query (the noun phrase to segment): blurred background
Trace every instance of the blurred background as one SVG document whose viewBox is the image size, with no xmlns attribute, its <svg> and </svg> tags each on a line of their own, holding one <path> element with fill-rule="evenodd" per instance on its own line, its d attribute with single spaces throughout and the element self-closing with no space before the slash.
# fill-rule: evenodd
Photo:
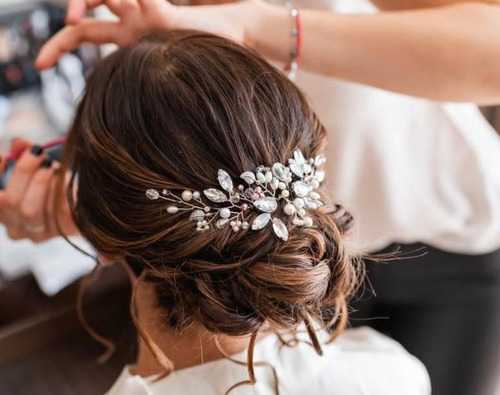
<svg viewBox="0 0 500 395">
<path fill-rule="evenodd" d="M 75 310 L 78 289 L 77 280 L 92 270 L 96 261 L 77 251 L 61 238 L 36 245 L 29 241 L 12 241 L 8 239 L 4 228 L 0 225 L 0 379 L 2 394 L 101 394 L 110 387 L 125 362 L 134 360 L 134 335 L 128 314 L 128 281 L 120 270 L 106 269 L 97 283 L 85 292 L 85 315 L 91 324 L 99 322 L 96 329 L 116 342 L 119 351 L 108 364 L 99 365 L 96 361 L 103 349 L 81 327 Z M 22 138 L 41 144 L 63 136 L 70 125 L 76 105 L 85 87 L 85 76 L 101 56 L 100 49 L 92 45 L 84 45 L 74 52 L 63 56 L 55 68 L 39 73 L 34 67 L 34 57 L 45 41 L 64 26 L 65 9 L 63 2 L 44 2 L 29 0 L 0 0 L 0 155 L 8 153 L 13 139 Z M 72 241 L 88 251 L 92 252 L 84 241 L 74 237 Z M 123 331 L 123 327 L 129 327 L 131 331 Z"/>
</svg>

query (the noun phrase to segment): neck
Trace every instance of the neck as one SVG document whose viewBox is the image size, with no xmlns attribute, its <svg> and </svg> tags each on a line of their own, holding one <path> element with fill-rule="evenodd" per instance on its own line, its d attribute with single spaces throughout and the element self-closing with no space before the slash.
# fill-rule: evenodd
<svg viewBox="0 0 500 395">
<path fill-rule="evenodd" d="M 166 328 L 160 319 L 165 313 L 156 306 L 156 298 L 153 285 L 145 282 L 139 284 L 136 293 L 137 312 L 139 323 L 148 333 L 156 344 L 172 362 L 176 370 L 185 368 L 224 357 L 217 346 L 214 334 L 209 332 L 200 325 L 193 325 L 181 332 Z M 136 364 L 132 369 L 132 373 L 147 377 L 164 372 L 164 368 L 159 363 L 144 340 L 139 335 L 139 350 Z M 217 340 L 225 354 L 234 354 L 245 350 L 249 343 L 249 337 L 235 337 L 223 335 L 217 335 Z"/>
</svg>

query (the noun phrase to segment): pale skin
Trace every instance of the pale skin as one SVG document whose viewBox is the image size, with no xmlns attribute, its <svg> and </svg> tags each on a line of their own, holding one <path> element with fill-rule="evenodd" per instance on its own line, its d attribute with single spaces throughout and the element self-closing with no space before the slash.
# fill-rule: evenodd
<svg viewBox="0 0 500 395">
<path fill-rule="evenodd" d="M 500 8 L 497 1 L 421 0 L 375 0 L 375 4 L 385 12 L 374 15 L 342 15 L 326 12 L 301 10 L 304 34 L 302 68 L 313 72 L 398 92 L 437 100 L 470 101 L 481 103 L 497 103 L 500 99 L 500 44 Z M 166 29 L 192 28 L 222 35 L 253 47 L 270 59 L 287 64 L 292 41 L 290 36 L 291 22 L 289 11 L 255 0 L 215 6 L 177 7 L 163 0 L 70 0 L 66 27 L 44 47 L 36 64 L 43 69 L 53 65 L 59 55 L 76 47 L 83 42 L 129 44 L 146 34 Z M 26 151 L 21 158 L 8 188 L 0 193 L 0 222 L 5 224 L 13 239 L 27 238 L 40 242 L 57 235 L 52 212 L 53 169 L 40 169 L 41 160 Z M 141 284 L 138 290 L 138 314 L 140 320 L 160 347 L 171 358 L 178 369 L 221 357 L 212 336 L 198 327 L 180 336 L 168 330 L 155 318 L 161 314 L 154 306 L 154 294 L 150 284 Z M 141 339 L 135 373 L 145 376 L 161 372 L 162 368 Z M 83 18 L 86 12 L 105 2 L 119 18 L 118 22 L 101 21 Z M 230 354 L 243 350 L 249 340 L 220 337 L 226 352 Z M 67 235 L 78 233 L 66 207 L 59 218 Z M 27 230 L 41 226 L 46 230 L 35 235 Z M 6 162 L 0 161 L 0 174 Z M 28 148 L 26 144 L 13 150 Z"/>
<path fill-rule="evenodd" d="M 377 6 L 391 11 L 370 15 L 342 15 L 324 11 L 302 10 L 303 32 L 303 51 L 302 68 L 318 73 L 406 94 L 444 101 L 472 101 L 483 104 L 499 102 L 500 97 L 500 74 L 497 70 L 500 63 L 499 29 L 500 9 L 498 1 L 488 0 L 465 1 L 453 0 L 377 0 Z M 69 2 L 68 26 L 43 49 L 37 63 L 42 69 L 54 63 L 58 56 L 85 41 L 98 43 L 109 42 L 125 45 L 152 31 L 179 28 L 192 28 L 226 36 L 255 48 L 267 58 L 284 63 L 288 62 L 292 41 L 290 33 L 292 21 L 287 9 L 255 0 L 214 6 L 178 7 L 162 0 L 73 0 Z M 120 17 L 120 22 L 104 22 L 84 18 L 84 13 L 103 2 Z"/>
</svg>

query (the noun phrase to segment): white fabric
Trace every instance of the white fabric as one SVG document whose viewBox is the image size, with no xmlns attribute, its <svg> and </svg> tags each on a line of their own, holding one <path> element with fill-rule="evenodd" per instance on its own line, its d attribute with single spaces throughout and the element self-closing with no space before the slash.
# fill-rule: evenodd
<svg viewBox="0 0 500 395">
<path fill-rule="evenodd" d="M 422 242 L 449 251 L 460 253 L 485 253 L 500 248 L 500 137 L 486 121 L 474 104 L 439 103 L 410 97 L 307 73 L 302 71 L 298 75 L 297 83 L 311 99 L 314 107 L 328 131 L 329 141 L 327 152 L 327 188 L 334 200 L 343 203 L 354 215 L 356 224 L 351 243 L 357 249 L 367 251 L 377 250 L 393 242 Z M 339 12 L 374 12 L 375 8 L 366 0 L 297 0 L 303 7 L 326 8 Z"/>
<path fill-rule="evenodd" d="M 95 265 L 95 261 L 77 250 L 61 237 L 55 238 L 40 244 L 36 244 L 28 240 L 13 241 L 8 238 L 5 227 L 0 224 L 0 275 L 7 280 L 15 279 L 31 271 L 40 288 L 46 295 L 51 296 L 57 293 L 65 287 L 91 271 Z M 92 253 L 93 251 L 89 244 L 81 237 L 74 237 L 70 240 L 85 251 Z"/>
<path fill-rule="evenodd" d="M 294 348 L 280 347 L 280 343 L 275 335 L 270 335 L 256 344 L 254 361 L 268 361 L 276 370 L 279 380 L 281 395 L 431 395 L 430 382 L 427 372 L 421 362 L 409 354 L 396 342 L 367 327 L 345 331 L 333 344 L 323 347 L 324 355 L 319 357 L 309 344 L 301 343 Z M 153 378 L 145 378 L 135 375 L 131 375 L 127 366 L 107 395 L 220 395 L 237 382 L 248 379 L 247 368 L 225 359 L 220 359 L 215 361 L 176 371 L 163 379 L 153 383 Z M 230 393 L 234 395 L 274 395 L 272 373 L 270 367 L 255 367 L 257 382 L 254 386 L 243 385 Z M 245 361 L 246 351 L 233 356 L 237 360 Z"/>
</svg>

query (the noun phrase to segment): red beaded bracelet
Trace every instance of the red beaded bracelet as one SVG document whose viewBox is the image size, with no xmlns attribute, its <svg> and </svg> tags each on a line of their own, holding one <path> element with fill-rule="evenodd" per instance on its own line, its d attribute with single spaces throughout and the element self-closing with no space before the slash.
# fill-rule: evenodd
<svg viewBox="0 0 500 395">
<path fill-rule="evenodd" d="M 292 36 L 294 40 L 295 45 L 291 52 L 291 57 L 289 65 L 285 68 L 285 72 L 290 80 L 295 80 L 297 71 L 300 64 L 302 53 L 302 26 L 299 7 L 291 2 L 287 2 L 286 6 L 290 11 L 293 21 L 294 25 L 292 29 Z"/>
</svg>

